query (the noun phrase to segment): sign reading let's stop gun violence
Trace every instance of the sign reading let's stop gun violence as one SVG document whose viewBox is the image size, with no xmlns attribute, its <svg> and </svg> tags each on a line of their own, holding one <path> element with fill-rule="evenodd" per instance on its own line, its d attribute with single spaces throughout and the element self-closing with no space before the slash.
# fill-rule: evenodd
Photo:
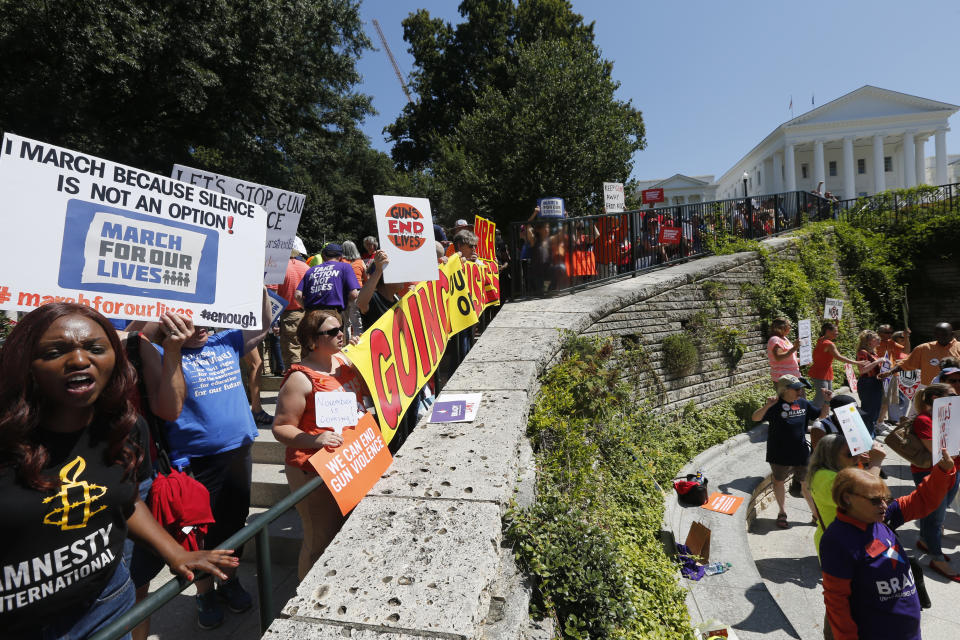
<svg viewBox="0 0 960 640">
<path fill-rule="evenodd" d="M 84 304 L 112 318 L 155 320 L 168 310 L 190 317 L 197 323 L 226 327 L 259 328 L 262 314 L 262 273 L 266 213 L 262 207 L 156 174 L 8 133 L 4 135 L 0 157 L 0 195 L 8 228 L 0 240 L 0 308 L 27 312 L 43 304 L 60 301 Z"/>
<path fill-rule="evenodd" d="M 289 258 L 293 249 L 296 235 L 305 200 L 305 195 L 192 168 L 177 164 L 173 168 L 171 176 L 176 179 L 262 206 L 266 212 L 266 231 L 264 265 L 264 284 L 281 284 L 284 280 Z"/>
<path fill-rule="evenodd" d="M 383 279 L 385 283 L 432 281 L 437 279 L 438 273 L 433 224 L 429 200 L 423 198 L 374 195 L 375 216 L 377 221 L 380 247 L 387 253 L 390 262 L 384 270 Z"/>
</svg>

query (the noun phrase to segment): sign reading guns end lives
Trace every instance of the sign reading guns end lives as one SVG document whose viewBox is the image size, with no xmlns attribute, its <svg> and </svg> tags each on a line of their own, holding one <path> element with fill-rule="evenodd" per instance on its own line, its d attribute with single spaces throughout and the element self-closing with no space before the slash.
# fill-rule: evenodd
<svg viewBox="0 0 960 640">
<path fill-rule="evenodd" d="M 27 311 L 50 302 L 72 302 L 86 305 L 110 317 L 154 321 L 166 311 L 181 313 L 199 323 L 224 327 L 259 328 L 262 311 L 262 265 L 266 214 L 262 207 L 159 175 L 7 133 L 0 148 L 0 194 L 8 227 L 0 239 L 0 308 Z"/>
</svg>

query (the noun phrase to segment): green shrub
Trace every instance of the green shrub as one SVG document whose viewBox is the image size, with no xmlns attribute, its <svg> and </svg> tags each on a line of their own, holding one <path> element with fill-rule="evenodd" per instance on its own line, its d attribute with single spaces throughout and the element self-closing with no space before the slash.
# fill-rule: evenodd
<svg viewBox="0 0 960 640">
<path fill-rule="evenodd" d="M 741 331 L 733 327 L 719 327 L 715 329 L 713 336 L 716 347 L 724 354 L 727 359 L 729 365 L 732 369 L 739 363 L 746 351 L 746 346 L 740 339 L 743 334 Z"/>
<path fill-rule="evenodd" d="M 689 334 L 687 332 L 668 335 L 662 342 L 662 362 L 667 371 L 674 376 L 681 377 L 688 375 L 694 371 L 699 361 L 699 353 L 696 344 Z"/>
</svg>

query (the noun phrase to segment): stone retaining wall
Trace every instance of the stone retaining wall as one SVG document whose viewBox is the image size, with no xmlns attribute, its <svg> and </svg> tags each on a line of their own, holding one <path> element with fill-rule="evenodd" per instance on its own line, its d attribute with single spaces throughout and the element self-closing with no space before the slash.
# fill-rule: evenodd
<svg viewBox="0 0 960 640">
<path fill-rule="evenodd" d="M 387 474 L 353 512 L 343 528 L 267 632 L 266 638 L 447 638 L 452 639 L 550 637 L 551 631 L 531 625 L 527 613 L 529 592 L 515 571 L 511 550 L 502 547 L 501 516 L 512 499 L 527 505 L 533 498 L 534 471 L 532 451 L 525 435 L 528 412 L 539 390 L 538 377 L 559 354 L 563 329 L 586 335 L 640 336 L 666 389 L 666 405 L 677 405 L 696 397 L 699 403 L 769 377 L 756 315 L 740 291 L 740 283 L 758 280 L 760 265 L 755 252 L 705 258 L 564 296 L 508 304 L 500 311 L 448 384 L 446 391 L 483 391 L 484 397 L 476 423 L 431 424 L 422 421 L 404 445 Z M 659 340 L 681 329 L 681 321 L 701 309 L 713 314 L 715 304 L 703 294 L 702 280 L 715 280 L 724 284 L 718 322 L 744 329 L 748 352 L 732 372 L 723 362 L 720 352 L 705 350 L 699 371 L 683 379 L 670 379 L 660 363 Z M 772 252 L 790 251 L 792 240 L 776 238 L 765 243 Z"/>
</svg>

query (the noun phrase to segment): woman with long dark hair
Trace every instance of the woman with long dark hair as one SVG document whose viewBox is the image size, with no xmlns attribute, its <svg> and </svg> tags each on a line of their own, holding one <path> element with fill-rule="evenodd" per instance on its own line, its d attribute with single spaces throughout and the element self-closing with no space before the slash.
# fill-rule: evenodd
<svg viewBox="0 0 960 640">
<path fill-rule="evenodd" d="M 146 428 L 130 401 L 136 378 L 112 325 L 99 313 L 79 304 L 55 303 L 38 308 L 23 318 L 9 335 L 0 355 L 0 511 L 4 516 L 0 521 L 0 571 L 6 577 L 0 607 L 0 624 L 5 634 L 27 638 L 85 638 L 134 604 L 134 590 L 121 550 L 128 534 L 156 550 L 173 571 L 192 581 L 196 569 L 223 576 L 219 567 L 235 567 L 238 562 L 230 550 L 187 552 L 157 523 L 138 496 L 138 481 L 149 474 Z"/>
</svg>

